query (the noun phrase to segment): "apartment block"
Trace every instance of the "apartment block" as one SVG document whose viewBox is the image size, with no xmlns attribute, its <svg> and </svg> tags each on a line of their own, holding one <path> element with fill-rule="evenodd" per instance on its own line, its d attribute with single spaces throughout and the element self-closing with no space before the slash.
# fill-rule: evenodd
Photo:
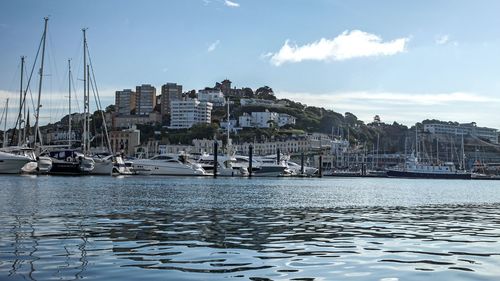
<svg viewBox="0 0 500 281">
<path fill-rule="evenodd" d="M 125 90 L 115 92 L 115 110 L 118 116 L 119 115 L 130 115 L 133 110 L 135 110 L 136 106 L 136 93 L 130 89 L 123 89 Z"/>
<path fill-rule="evenodd" d="M 148 84 L 144 84 L 136 87 L 136 114 L 139 115 L 147 115 L 153 111 L 156 105 L 156 88 Z"/>
<path fill-rule="evenodd" d="M 211 120 L 211 112 L 213 107 L 212 103 L 208 102 L 202 102 L 196 99 L 189 99 L 187 100 L 179 100 L 171 101 L 171 115 L 170 124 L 169 128 L 175 129 L 179 129 L 190 128 L 195 124 L 203 123 L 210 124 Z"/>
<path fill-rule="evenodd" d="M 181 100 L 182 98 L 182 85 L 179 85 L 175 83 L 167 83 L 162 86 L 161 91 L 161 115 L 164 116 L 171 114 L 170 110 L 171 106 L 171 101 L 177 100 Z"/>
</svg>

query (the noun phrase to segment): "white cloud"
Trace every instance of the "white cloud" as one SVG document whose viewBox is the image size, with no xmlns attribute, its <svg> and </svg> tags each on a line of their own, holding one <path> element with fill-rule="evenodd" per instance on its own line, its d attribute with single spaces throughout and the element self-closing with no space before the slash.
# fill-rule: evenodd
<svg viewBox="0 0 500 281">
<path fill-rule="evenodd" d="M 438 45 L 443 45 L 449 42 L 450 38 L 449 35 L 441 35 L 436 38 L 435 43 Z"/>
<path fill-rule="evenodd" d="M 213 52 L 217 47 L 220 43 L 220 40 L 216 40 L 216 41 L 210 44 L 207 50 L 207 52 Z"/>
<path fill-rule="evenodd" d="M 382 56 L 388 56 L 406 51 L 406 46 L 410 38 L 406 37 L 396 39 L 387 42 L 383 42 L 382 38 L 376 35 L 357 30 L 345 31 L 333 39 L 322 38 L 318 41 L 301 46 L 295 45 L 291 45 L 288 39 L 277 53 L 272 53 L 270 62 L 276 66 L 279 66 L 287 62 L 294 63 L 307 60 L 324 61 L 341 61 L 359 57 Z"/>
<path fill-rule="evenodd" d="M 224 4 L 225 6 L 235 8 L 240 6 L 240 4 L 232 1 L 226 0 L 224 2 Z"/>
</svg>

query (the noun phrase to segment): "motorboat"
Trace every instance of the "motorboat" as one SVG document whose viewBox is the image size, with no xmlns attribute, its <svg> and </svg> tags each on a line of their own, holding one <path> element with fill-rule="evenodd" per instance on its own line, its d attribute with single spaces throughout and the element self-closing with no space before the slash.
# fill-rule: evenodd
<svg viewBox="0 0 500 281">
<path fill-rule="evenodd" d="M 25 164 L 21 169 L 21 173 L 37 174 L 41 174 L 48 173 L 52 166 L 52 161 L 50 157 L 41 156 L 37 157 L 33 149 L 25 146 L 9 146 L 11 147 L 2 148 L 2 151 L 5 152 L 17 155 L 29 157 L 31 161 Z"/>
<path fill-rule="evenodd" d="M 200 164 L 196 163 L 191 163 L 187 161 L 184 163 L 179 160 L 177 155 L 162 154 L 153 157 L 149 159 L 137 159 L 132 161 L 132 167 L 135 172 L 139 174 L 162 175 L 169 175 L 198 176 L 202 176 L 207 174 Z"/>
<path fill-rule="evenodd" d="M 18 174 L 22 172 L 22 168 L 28 163 L 32 161 L 33 160 L 29 157 L 24 155 L 19 155 L 11 153 L 0 151 L 0 173 L 3 174 Z"/>
<path fill-rule="evenodd" d="M 302 167 L 304 168 L 303 173 L 301 165 L 291 161 L 286 161 L 288 168 L 292 173 L 294 175 L 299 175 L 312 176 L 318 173 L 318 169 L 313 167 L 307 166 Z"/>
<path fill-rule="evenodd" d="M 245 167 L 237 164 L 236 158 L 223 155 L 217 155 L 217 175 L 222 176 L 248 176 L 248 169 Z M 211 173 L 213 176 L 214 168 L 214 156 L 206 154 L 205 155 L 201 155 L 197 163 L 201 165 L 201 166 L 207 173 Z"/>
<path fill-rule="evenodd" d="M 273 177 L 283 176 L 291 174 L 286 165 L 282 163 L 277 164 L 276 161 L 270 158 L 264 158 L 254 157 L 252 160 L 252 176 Z M 244 167 L 248 169 L 250 161 L 248 156 L 235 155 L 234 157 L 237 162 L 233 163 L 233 167 Z"/>
</svg>

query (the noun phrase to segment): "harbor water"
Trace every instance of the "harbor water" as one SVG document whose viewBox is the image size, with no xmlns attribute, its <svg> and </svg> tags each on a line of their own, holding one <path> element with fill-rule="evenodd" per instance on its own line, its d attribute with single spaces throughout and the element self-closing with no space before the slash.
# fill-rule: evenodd
<svg viewBox="0 0 500 281">
<path fill-rule="evenodd" d="M 69 280 L 78 279 L 101 280 L 289 280 L 500 280 L 500 181 L 442 180 L 420 180 L 377 178 L 243 178 L 111 177 L 2 176 L 0 180 L 0 280 Z"/>
</svg>

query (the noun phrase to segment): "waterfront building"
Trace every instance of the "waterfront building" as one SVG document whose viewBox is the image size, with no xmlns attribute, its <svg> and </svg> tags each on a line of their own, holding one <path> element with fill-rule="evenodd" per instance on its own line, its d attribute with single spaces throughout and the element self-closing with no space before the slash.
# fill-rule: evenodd
<svg viewBox="0 0 500 281">
<path fill-rule="evenodd" d="M 161 113 L 162 117 L 164 117 L 171 114 L 170 110 L 171 108 L 171 101 L 178 100 L 182 100 L 182 85 L 179 85 L 175 83 L 167 83 L 163 85 L 162 84 L 161 93 Z"/>
<path fill-rule="evenodd" d="M 474 121 L 470 123 L 456 124 L 438 123 L 424 124 L 424 131 L 432 134 L 445 135 L 468 135 L 472 137 L 477 138 L 483 139 L 496 144 L 498 143 L 498 130 L 493 128 L 482 127 L 478 127 Z"/>
<path fill-rule="evenodd" d="M 134 155 L 135 151 L 135 147 L 140 144 L 140 131 L 136 129 L 133 125 L 132 128 L 124 130 L 116 131 L 111 131 L 110 134 L 111 147 L 114 153 L 122 153 L 129 156 Z"/>
<path fill-rule="evenodd" d="M 197 96 L 198 96 L 198 100 L 204 102 L 209 102 L 213 104 L 215 106 L 224 106 L 225 104 L 225 100 L 224 95 L 221 90 L 217 89 L 215 89 L 205 88 L 207 89 L 199 90 Z"/>
<path fill-rule="evenodd" d="M 192 153 L 206 153 L 213 154 L 213 147 L 215 140 L 205 139 L 193 139 L 192 141 L 193 147 L 194 148 L 189 151 Z M 221 151 L 223 144 L 221 140 L 217 140 L 219 151 Z"/>
<path fill-rule="evenodd" d="M 169 128 L 174 129 L 180 129 L 191 128 L 195 124 L 203 123 L 210 124 L 211 120 L 211 112 L 213 107 L 212 103 L 208 102 L 201 102 L 196 99 L 188 99 L 186 100 L 181 100 L 171 101 L 171 117 L 170 124 Z"/>
<path fill-rule="evenodd" d="M 156 88 L 148 84 L 144 84 L 136 87 L 136 114 L 139 115 L 147 115 L 153 111 L 156 105 Z"/>
<path fill-rule="evenodd" d="M 136 106 L 136 93 L 130 89 L 123 89 L 125 90 L 115 92 L 115 111 L 117 115 L 130 115 L 133 110 L 135 110 Z"/>
</svg>

